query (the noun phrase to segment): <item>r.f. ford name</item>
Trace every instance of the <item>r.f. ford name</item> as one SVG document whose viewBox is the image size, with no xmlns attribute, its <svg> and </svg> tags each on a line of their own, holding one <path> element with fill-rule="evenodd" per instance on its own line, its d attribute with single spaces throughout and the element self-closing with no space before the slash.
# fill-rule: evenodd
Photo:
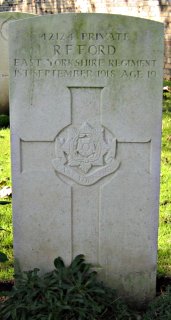
<svg viewBox="0 0 171 320">
<path fill-rule="evenodd" d="M 59 55 L 80 54 L 88 54 L 93 56 L 94 55 L 114 55 L 116 51 L 116 50 L 115 46 L 111 45 L 76 45 L 76 46 L 69 44 L 71 45 L 54 45 L 54 54 Z"/>
</svg>

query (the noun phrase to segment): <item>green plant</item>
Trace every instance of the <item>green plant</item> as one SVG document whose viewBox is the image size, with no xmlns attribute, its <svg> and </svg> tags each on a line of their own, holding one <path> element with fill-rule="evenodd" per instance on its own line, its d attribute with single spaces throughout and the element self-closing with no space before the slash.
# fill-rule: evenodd
<svg viewBox="0 0 171 320">
<path fill-rule="evenodd" d="M 85 319 L 89 320 L 102 319 L 115 319 L 119 320 L 130 319 L 130 312 L 117 296 L 114 290 L 104 286 L 101 282 L 97 281 L 96 272 L 91 270 L 91 265 L 85 262 L 83 255 L 78 255 L 73 261 L 69 267 L 65 266 L 63 261 L 60 257 L 55 259 L 54 263 L 55 267 L 53 271 L 48 273 L 43 276 L 39 276 L 38 273 L 39 269 L 35 269 L 31 271 L 21 273 L 15 276 L 16 284 L 13 289 L 8 300 L 1 305 L 0 311 L 3 320 L 10 320 L 14 319 L 21 320 L 81 320 Z"/>
<path fill-rule="evenodd" d="M 171 286 L 168 286 L 167 291 L 160 296 L 158 297 L 149 305 L 147 313 L 144 315 L 143 320 L 170 320 L 171 318 Z"/>
</svg>

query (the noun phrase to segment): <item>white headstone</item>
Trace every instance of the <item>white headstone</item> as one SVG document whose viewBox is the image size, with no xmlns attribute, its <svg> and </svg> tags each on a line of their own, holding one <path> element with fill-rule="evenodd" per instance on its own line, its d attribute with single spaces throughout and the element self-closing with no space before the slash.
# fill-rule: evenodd
<svg viewBox="0 0 171 320">
<path fill-rule="evenodd" d="M 22 269 L 39 267 L 43 273 L 53 268 L 53 259 L 61 255 L 67 264 L 78 254 L 84 254 L 87 260 L 96 265 L 102 279 L 115 288 L 133 302 L 142 303 L 152 298 L 155 292 L 158 216 L 161 122 L 163 53 L 163 27 L 161 23 L 126 16 L 99 14 L 62 14 L 25 20 L 12 23 L 10 27 L 11 117 L 12 144 L 14 237 L 15 258 L 19 260 Z"/>
<path fill-rule="evenodd" d="M 9 70 L 8 61 L 8 23 L 13 20 L 24 19 L 29 17 L 36 16 L 31 14 L 18 12 L 0 12 L 0 114 L 7 114 L 9 111 L 9 73 L 8 68 Z"/>
</svg>

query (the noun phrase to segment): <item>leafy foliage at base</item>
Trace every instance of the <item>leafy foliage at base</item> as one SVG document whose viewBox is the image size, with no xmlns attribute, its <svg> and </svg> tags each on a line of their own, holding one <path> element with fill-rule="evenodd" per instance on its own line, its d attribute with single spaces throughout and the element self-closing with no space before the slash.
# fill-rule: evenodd
<svg viewBox="0 0 171 320">
<path fill-rule="evenodd" d="M 21 273 L 15 276 L 16 284 L 13 289 L 8 300 L 3 303 L 0 308 L 0 313 L 3 320 L 10 320 L 14 319 L 21 320 L 58 320 L 81 320 L 112 319 L 123 320 L 130 319 L 130 312 L 117 296 L 114 290 L 104 286 L 103 284 L 97 280 L 96 272 L 91 270 L 92 266 L 84 261 L 84 255 L 78 255 L 73 261 L 69 267 L 65 267 L 63 260 L 59 257 L 54 260 L 55 270 L 42 276 L 38 275 L 39 269 L 35 269 L 31 271 Z"/>
<path fill-rule="evenodd" d="M 159 297 L 158 297 L 149 305 L 148 310 L 144 317 L 143 316 L 143 320 L 170 320 L 171 318 L 171 286 L 170 286 L 166 289 L 168 290 L 164 293 Z"/>
</svg>

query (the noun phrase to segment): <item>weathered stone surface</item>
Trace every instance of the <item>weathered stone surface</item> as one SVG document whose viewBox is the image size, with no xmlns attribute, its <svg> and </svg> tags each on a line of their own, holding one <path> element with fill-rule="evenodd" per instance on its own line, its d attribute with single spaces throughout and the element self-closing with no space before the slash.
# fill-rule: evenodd
<svg viewBox="0 0 171 320">
<path fill-rule="evenodd" d="M 36 15 L 28 14 L 30 13 L 8 12 L 2 12 L 4 13 L 0 13 L 0 114 L 7 114 L 9 111 L 9 86 L 8 55 L 8 25 L 9 21 L 27 18 Z"/>
<path fill-rule="evenodd" d="M 100 14 L 61 14 L 14 22 L 10 26 L 10 60 L 11 82 L 10 88 L 12 145 L 14 237 L 15 258 L 19 260 L 22 269 L 37 267 L 43 272 L 52 268 L 53 259 L 57 256 L 62 256 L 68 264 L 74 256 L 81 253 L 85 254 L 87 260 L 96 265 L 102 279 L 111 285 L 133 302 L 142 303 L 152 298 L 155 293 L 158 215 L 162 88 L 163 46 L 163 27 L 161 23 L 131 17 Z"/>
</svg>

